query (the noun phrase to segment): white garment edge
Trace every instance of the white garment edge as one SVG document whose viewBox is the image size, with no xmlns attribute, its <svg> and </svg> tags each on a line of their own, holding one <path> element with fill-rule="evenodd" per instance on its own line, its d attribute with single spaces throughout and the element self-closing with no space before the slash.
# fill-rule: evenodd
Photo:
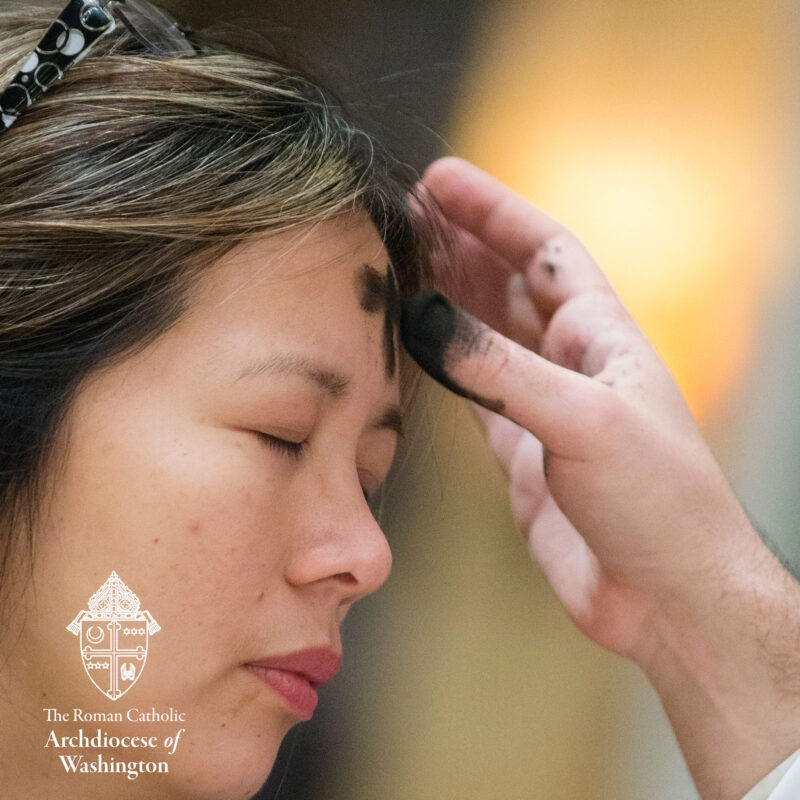
<svg viewBox="0 0 800 800">
<path fill-rule="evenodd" d="M 800 750 L 794 754 L 791 765 L 780 782 L 774 790 L 769 796 L 768 800 L 797 800 L 800 796 Z"/>
<path fill-rule="evenodd" d="M 800 748 L 776 767 L 757 784 L 749 790 L 742 800 L 798 800 L 800 796 Z"/>
</svg>

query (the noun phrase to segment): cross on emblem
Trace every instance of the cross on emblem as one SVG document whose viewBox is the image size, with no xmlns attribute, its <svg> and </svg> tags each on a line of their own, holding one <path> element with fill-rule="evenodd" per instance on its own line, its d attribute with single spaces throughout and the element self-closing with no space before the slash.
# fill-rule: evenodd
<svg viewBox="0 0 800 800">
<path fill-rule="evenodd" d="M 85 670 L 93 684 L 111 700 L 117 700 L 134 685 L 142 673 L 148 650 L 149 636 L 159 631 L 160 627 L 147 610 L 140 610 L 139 599 L 113 570 L 108 579 L 97 590 L 88 601 L 88 610 L 82 610 L 67 627 L 70 632 L 79 637 L 82 662 Z"/>
</svg>

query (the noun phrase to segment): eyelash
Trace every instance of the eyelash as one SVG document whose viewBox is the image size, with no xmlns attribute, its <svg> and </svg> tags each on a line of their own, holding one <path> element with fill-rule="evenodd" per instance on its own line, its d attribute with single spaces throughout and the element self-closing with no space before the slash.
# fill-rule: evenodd
<svg viewBox="0 0 800 800">
<path fill-rule="evenodd" d="M 282 453 L 286 454 L 296 459 L 300 458 L 306 448 L 308 442 L 295 442 L 286 440 L 258 431 L 257 432 L 260 438 L 268 445 Z"/>
<path fill-rule="evenodd" d="M 294 459 L 300 459 L 307 446 L 307 441 L 297 442 L 282 439 L 260 431 L 255 431 L 258 435 L 267 445 L 280 452 L 288 455 Z M 366 501 L 369 503 L 374 499 L 362 486 L 362 492 Z M 373 493 L 376 497 L 378 492 Z"/>
</svg>

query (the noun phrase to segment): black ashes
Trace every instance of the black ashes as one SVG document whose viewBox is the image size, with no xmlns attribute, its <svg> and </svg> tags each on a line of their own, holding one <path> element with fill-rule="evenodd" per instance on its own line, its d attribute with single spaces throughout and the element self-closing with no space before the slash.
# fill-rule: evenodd
<svg viewBox="0 0 800 800">
<path fill-rule="evenodd" d="M 455 393 L 473 401 L 494 412 L 503 413 L 505 406 L 504 400 L 483 397 L 459 385 L 448 375 L 447 368 L 459 360 L 474 353 L 487 351 L 488 341 L 483 328 L 474 317 L 452 306 L 445 296 L 436 291 L 422 291 L 401 303 L 400 324 L 400 335 L 405 348 L 420 366 L 437 381 Z"/>
</svg>

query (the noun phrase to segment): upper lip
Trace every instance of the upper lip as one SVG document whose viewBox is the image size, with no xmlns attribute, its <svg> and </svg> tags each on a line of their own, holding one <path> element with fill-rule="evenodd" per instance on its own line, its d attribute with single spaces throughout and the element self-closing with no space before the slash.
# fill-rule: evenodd
<svg viewBox="0 0 800 800">
<path fill-rule="evenodd" d="M 322 686 L 333 678 L 339 672 L 341 661 L 341 655 L 329 647 L 312 647 L 281 655 L 269 656 L 259 660 L 247 662 L 252 665 L 267 668 L 279 669 L 296 673 L 309 681 L 313 687 Z"/>
</svg>

